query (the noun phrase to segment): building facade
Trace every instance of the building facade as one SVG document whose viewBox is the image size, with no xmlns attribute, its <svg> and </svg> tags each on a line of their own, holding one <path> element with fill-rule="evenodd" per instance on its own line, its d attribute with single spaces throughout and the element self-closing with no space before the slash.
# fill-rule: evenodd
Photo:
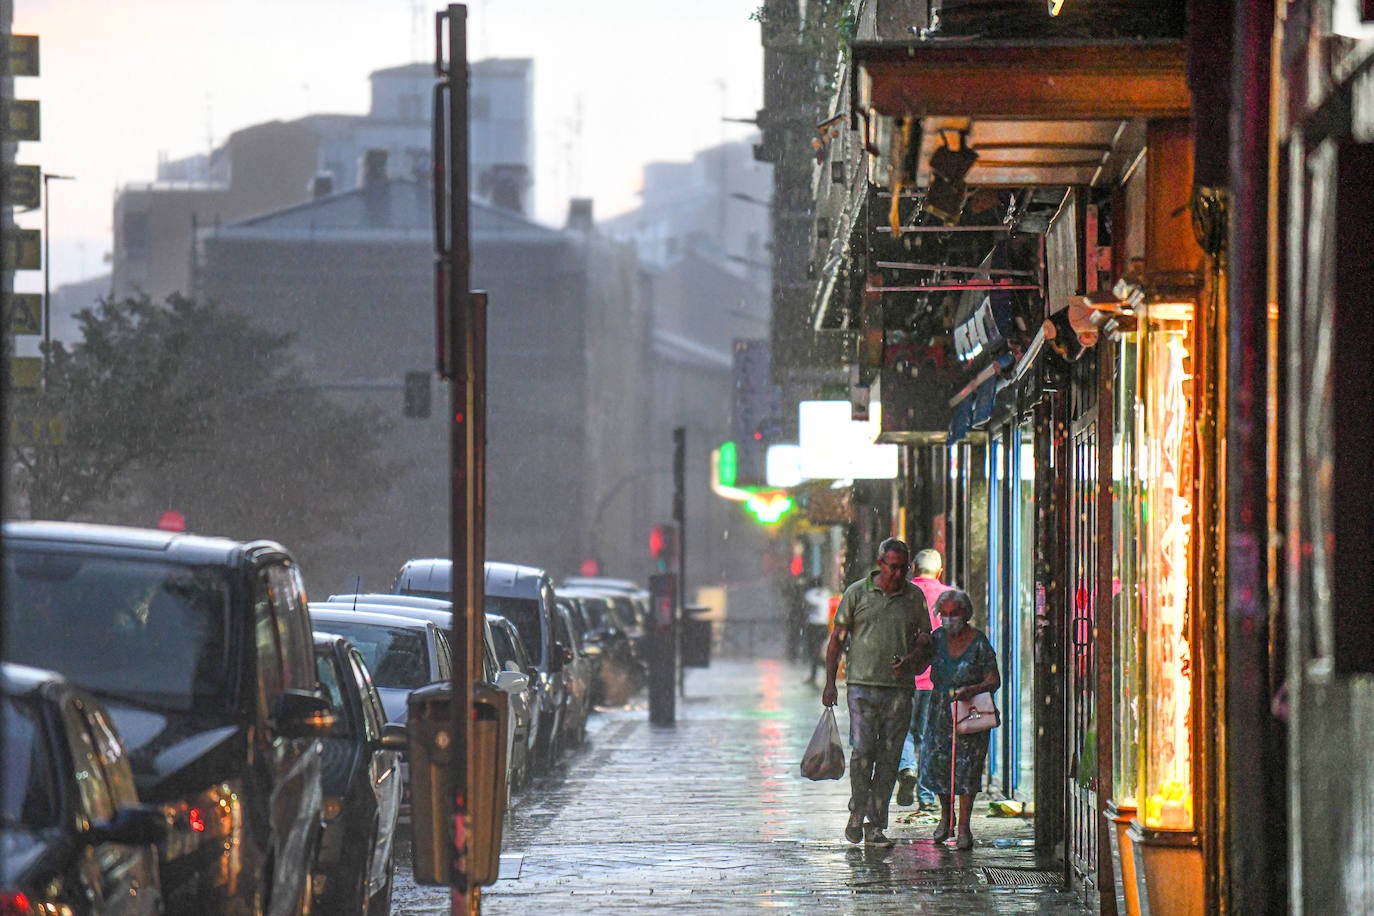
<svg viewBox="0 0 1374 916">
<path fill-rule="evenodd" d="M 111 286 L 117 299 L 143 292 L 158 301 L 174 292 L 193 294 L 192 278 L 197 268 L 194 241 L 198 232 L 308 201 L 316 194 L 350 190 L 361 185 L 366 153 L 384 150 L 389 177 L 426 180 L 431 172 L 431 96 L 434 81 L 432 64 L 412 64 L 379 70 L 370 75 L 371 99 L 365 115 L 314 114 L 289 122 L 269 122 L 237 130 L 213 152 L 159 163 L 157 181 L 122 187 L 115 196 Z M 526 59 L 492 59 L 472 63 L 471 176 L 476 198 L 525 213 L 533 174 L 533 62 Z"/>
<path fill-rule="evenodd" d="M 515 211 L 475 201 L 472 208 L 474 285 L 488 293 L 487 556 L 496 559 L 540 565 L 557 575 L 575 574 L 595 542 L 612 574 L 637 574 L 642 545 L 634 502 L 598 508 L 597 500 L 615 481 L 646 466 L 648 403 L 644 394 L 647 317 L 637 264 L 630 252 L 587 229 L 555 229 L 535 223 Z M 441 407 L 425 420 L 400 418 L 404 373 L 434 370 L 434 319 L 429 183 L 389 177 L 376 156 L 362 187 L 205 232 L 199 243 L 197 286 L 217 304 L 250 315 L 273 331 L 292 333 L 310 383 L 351 404 L 371 404 L 396 419 L 384 453 L 396 474 L 382 508 L 356 520 L 352 529 L 297 549 L 332 587 L 351 586 L 356 574 L 367 588 L 386 589 L 399 564 L 410 557 L 448 554 L 449 463 L 446 419 Z M 439 390 L 432 403 L 447 403 Z"/>
<path fill-rule="evenodd" d="M 809 237 L 813 300 L 802 333 L 843 335 L 847 354 L 815 368 L 847 372 L 854 414 L 879 415 L 880 440 L 902 444 L 901 472 L 891 492 L 854 490 L 859 516 L 883 518 L 887 532 L 944 549 L 950 580 L 969 591 L 1002 663 L 1004 724 L 995 737 L 984 788 L 1034 805 L 1036 844 L 1062 853 L 1066 878 L 1096 892 L 1104 913 L 1357 912 L 1370 906 L 1369 776 L 1360 743 L 1372 719 L 1366 698 L 1374 641 L 1363 610 L 1369 574 L 1359 569 L 1369 488 L 1367 332 L 1371 237 L 1361 217 L 1368 193 L 1374 13 L 1357 3 L 1024 4 L 947 0 L 932 4 L 860 2 L 831 103 L 819 107 L 814 223 Z"/>
</svg>

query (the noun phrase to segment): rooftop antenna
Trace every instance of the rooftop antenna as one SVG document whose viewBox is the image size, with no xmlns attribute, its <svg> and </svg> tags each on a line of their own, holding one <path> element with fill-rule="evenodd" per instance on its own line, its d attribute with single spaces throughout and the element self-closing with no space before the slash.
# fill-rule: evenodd
<svg viewBox="0 0 1374 916">
<path fill-rule="evenodd" d="M 412 31 L 412 44 L 411 59 L 417 61 L 422 60 L 425 52 L 425 23 L 426 17 L 424 0 L 412 0 L 411 5 Z"/>
<path fill-rule="evenodd" d="M 207 169 L 209 164 L 209 160 L 213 157 L 214 146 L 213 123 L 213 92 L 207 89 L 205 97 L 205 135 L 207 158 Z"/>
<path fill-rule="evenodd" d="M 566 166 L 568 175 L 569 197 L 576 197 L 582 194 L 581 177 L 582 135 L 583 113 L 583 96 L 580 92 L 576 97 L 573 114 L 567 121 L 568 138 L 565 144 Z"/>
<path fill-rule="evenodd" d="M 353 605 L 352 610 L 356 612 L 357 610 L 358 596 L 361 586 L 361 575 L 355 575 L 355 586 L 353 590 Z"/>
<path fill-rule="evenodd" d="M 721 97 L 721 112 L 720 141 L 717 151 L 717 234 L 718 244 L 721 252 L 726 252 L 728 248 L 726 234 L 726 207 L 728 194 L 727 183 L 727 137 L 726 118 L 728 114 L 728 82 L 722 78 L 715 81 Z"/>
</svg>

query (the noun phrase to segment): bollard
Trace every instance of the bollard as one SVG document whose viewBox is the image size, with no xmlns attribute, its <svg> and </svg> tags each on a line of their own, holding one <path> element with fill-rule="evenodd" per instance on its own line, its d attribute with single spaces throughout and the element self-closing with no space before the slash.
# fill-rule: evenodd
<svg viewBox="0 0 1374 916">
<path fill-rule="evenodd" d="M 671 572 L 650 576 L 651 607 L 649 643 L 651 647 L 649 682 L 650 721 L 655 724 L 672 724 L 675 720 L 675 702 L 677 649 L 676 638 L 678 588 L 676 575 Z"/>
</svg>

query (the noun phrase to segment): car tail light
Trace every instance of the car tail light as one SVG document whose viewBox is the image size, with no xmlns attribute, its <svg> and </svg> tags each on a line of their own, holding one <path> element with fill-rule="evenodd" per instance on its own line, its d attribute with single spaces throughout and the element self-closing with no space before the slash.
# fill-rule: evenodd
<svg viewBox="0 0 1374 916">
<path fill-rule="evenodd" d="M 31 916 L 35 912 L 27 895 L 21 892 L 0 892 L 0 916 Z"/>
</svg>

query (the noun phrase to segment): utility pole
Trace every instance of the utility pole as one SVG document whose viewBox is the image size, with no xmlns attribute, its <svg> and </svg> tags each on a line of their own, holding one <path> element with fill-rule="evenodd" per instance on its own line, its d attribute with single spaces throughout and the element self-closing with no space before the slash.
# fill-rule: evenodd
<svg viewBox="0 0 1374 916">
<path fill-rule="evenodd" d="M 672 556 L 667 559 L 673 569 L 650 577 L 650 588 L 652 605 L 650 642 L 651 650 L 651 666 L 649 674 L 650 722 L 661 725 L 671 724 L 675 721 L 676 691 L 678 687 L 678 651 L 679 619 L 683 609 L 685 566 L 684 484 L 685 478 L 685 427 L 676 427 L 673 433 L 674 448 L 673 471 L 674 476 L 673 523 L 675 542 Z"/>
<path fill-rule="evenodd" d="M 73 176 L 46 173 L 42 173 L 43 204 L 43 298 L 42 303 L 43 321 L 42 387 L 46 392 L 50 359 L 51 341 L 50 251 L 50 198 L 49 183 L 53 180 L 74 180 Z"/>
<path fill-rule="evenodd" d="M 450 726 L 450 769 L 453 791 L 453 859 L 450 877 L 452 914 L 459 916 L 480 913 L 480 862 L 488 857 L 475 816 L 479 810 L 475 683 L 481 671 L 484 549 L 485 295 L 471 293 L 469 154 L 469 80 L 467 50 L 467 6 L 457 3 L 436 14 L 435 187 L 435 223 L 438 338 L 436 342 L 439 374 L 450 381 L 451 522 L 450 537 L 454 672 Z"/>
</svg>

